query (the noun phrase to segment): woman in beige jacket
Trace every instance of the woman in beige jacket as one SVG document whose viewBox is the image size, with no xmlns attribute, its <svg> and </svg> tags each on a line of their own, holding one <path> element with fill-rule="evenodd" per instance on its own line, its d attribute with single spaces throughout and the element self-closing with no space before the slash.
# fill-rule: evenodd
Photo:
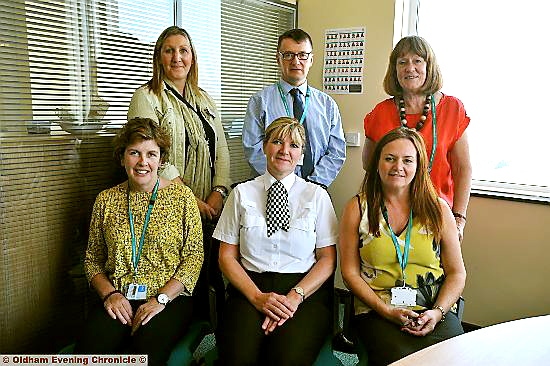
<svg viewBox="0 0 550 366">
<path fill-rule="evenodd" d="M 196 52 L 189 34 L 183 29 L 176 26 L 171 26 L 163 31 L 156 42 L 153 55 L 153 77 L 149 82 L 137 89 L 132 98 L 128 113 L 128 120 L 138 117 L 153 119 L 170 132 L 172 139 L 169 159 L 160 172 L 160 176 L 189 186 L 195 195 L 203 223 L 204 258 L 205 262 L 194 295 L 198 301 L 197 308 L 204 317 L 208 315 L 208 286 L 212 285 L 216 290 L 218 313 L 223 306 L 225 290 L 223 280 L 217 262 L 219 247 L 219 241 L 212 239 L 212 233 L 221 211 L 231 183 L 229 176 L 230 168 L 228 147 L 219 115 L 214 102 L 207 92 L 198 87 L 198 69 Z"/>
<path fill-rule="evenodd" d="M 172 25 L 161 33 L 155 45 L 153 57 L 153 77 L 149 82 L 137 89 L 132 98 L 128 113 L 128 120 L 136 117 L 151 118 L 166 128 L 172 134 L 172 147 L 170 153 L 170 159 L 161 172 L 161 176 L 171 180 L 180 180 L 191 188 L 195 195 L 203 219 L 211 220 L 217 218 L 221 212 L 223 201 L 230 187 L 229 170 L 229 153 L 220 117 L 213 100 L 206 92 L 198 87 L 198 69 L 196 52 L 189 35 L 184 29 Z"/>
</svg>

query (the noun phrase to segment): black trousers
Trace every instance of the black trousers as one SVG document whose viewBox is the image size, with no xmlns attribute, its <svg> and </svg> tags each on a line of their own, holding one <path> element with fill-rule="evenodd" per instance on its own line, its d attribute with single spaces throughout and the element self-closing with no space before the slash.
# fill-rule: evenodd
<svg viewBox="0 0 550 366">
<path fill-rule="evenodd" d="M 222 317 L 225 300 L 225 286 L 222 274 L 218 264 L 220 241 L 212 237 L 213 232 L 217 222 L 203 220 L 202 226 L 203 228 L 203 238 L 204 260 L 198 280 L 193 293 L 195 317 L 206 320 L 210 320 L 210 312 L 215 311 L 218 320 Z M 215 309 L 210 309 L 210 300 L 209 285 L 215 289 Z"/>
<path fill-rule="evenodd" d="M 253 305 L 237 290 L 232 286 L 228 285 L 228 296 L 220 326 L 217 342 L 221 365 L 312 365 L 316 358 L 326 338 L 330 334 L 332 325 L 332 294 L 333 283 L 329 280 L 318 290 L 300 305 L 293 318 L 288 320 L 271 334 L 266 336 L 261 328 L 265 315 L 255 309 Z M 287 294 L 306 274 L 257 273 L 249 272 L 249 275 L 262 292 L 275 292 L 279 294 Z"/>
<path fill-rule="evenodd" d="M 446 316 L 445 321 L 437 324 L 433 332 L 427 335 L 422 337 L 411 335 L 400 330 L 399 325 L 390 322 L 376 313 L 374 310 L 366 314 L 360 314 L 354 317 L 355 329 L 360 341 L 367 351 L 368 355 L 368 362 L 369 366 L 387 365 L 415 352 L 444 340 L 464 333 L 462 326 L 456 315 L 450 311 Z"/>
<path fill-rule="evenodd" d="M 175 344 L 183 337 L 191 322 L 192 302 L 190 297 L 179 296 L 166 306 L 164 310 L 155 316 L 146 324 L 139 327 L 135 334 L 131 336 L 131 327 L 123 324 L 117 319 L 112 319 L 104 308 L 102 303 L 91 309 L 80 339 L 75 346 L 74 354 L 148 354 L 148 365 L 165 365 Z M 143 301 L 130 301 L 134 314 Z"/>
</svg>

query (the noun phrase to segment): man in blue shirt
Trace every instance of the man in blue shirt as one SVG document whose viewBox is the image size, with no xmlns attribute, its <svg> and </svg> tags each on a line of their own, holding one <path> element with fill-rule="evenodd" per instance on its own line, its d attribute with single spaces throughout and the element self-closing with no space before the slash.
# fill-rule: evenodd
<svg viewBox="0 0 550 366">
<path fill-rule="evenodd" d="M 286 116 L 294 117 L 304 124 L 307 140 L 303 160 L 296 168 L 296 174 L 308 180 L 327 186 L 331 184 L 339 172 L 345 160 L 346 153 L 344 135 L 339 110 L 335 101 L 325 93 L 308 85 L 307 76 L 313 62 L 312 43 L 310 36 L 302 29 L 292 29 L 282 34 L 278 40 L 277 61 L 281 71 L 281 80 L 274 84 L 266 87 L 252 96 L 249 100 L 242 135 L 245 157 L 258 176 L 266 171 L 266 162 L 262 147 L 265 130 L 270 123 L 279 117 Z"/>
</svg>

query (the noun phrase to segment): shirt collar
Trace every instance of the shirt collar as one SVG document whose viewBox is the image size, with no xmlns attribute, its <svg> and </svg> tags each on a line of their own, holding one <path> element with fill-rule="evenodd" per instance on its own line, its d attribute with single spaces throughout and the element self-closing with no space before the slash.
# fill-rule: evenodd
<svg viewBox="0 0 550 366">
<path fill-rule="evenodd" d="M 284 178 L 280 181 L 289 193 L 290 189 L 293 185 L 296 180 L 296 176 L 297 177 L 295 173 L 291 173 Z M 276 180 L 267 170 L 264 175 L 265 179 L 264 180 L 264 187 L 266 191 L 267 191 Z"/>
<path fill-rule="evenodd" d="M 308 86 L 307 79 L 306 80 L 304 83 L 297 87 L 290 84 L 282 79 L 281 78 L 279 82 L 282 88 L 285 92 L 287 94 L 289 93 L 291 89 L 296 88 L 298 88 L 300 91 L 302 95 L 306 95 L 307 90 Z"/>
</svg>

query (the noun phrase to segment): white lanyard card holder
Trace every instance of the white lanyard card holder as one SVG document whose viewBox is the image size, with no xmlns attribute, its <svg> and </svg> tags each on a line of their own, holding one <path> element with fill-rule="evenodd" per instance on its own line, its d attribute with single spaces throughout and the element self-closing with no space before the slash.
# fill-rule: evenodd
<svg viewBox="0 0 550 366">
<path fill-rule="evenodd" d="M 395 306 L 416 306 L 416 300 L 417 290 L 404 285 L 403 287 L 395 287 L 391 288 L 391 304 Z"/>
<path fill-rule="evenodd" d="M 128 300 L 145 300 L 147 297 L 147 285 L 141 284 L 131 283 L 127 285 L 126 295 L 125 293 L 125 295 Z"/>
</svg>

